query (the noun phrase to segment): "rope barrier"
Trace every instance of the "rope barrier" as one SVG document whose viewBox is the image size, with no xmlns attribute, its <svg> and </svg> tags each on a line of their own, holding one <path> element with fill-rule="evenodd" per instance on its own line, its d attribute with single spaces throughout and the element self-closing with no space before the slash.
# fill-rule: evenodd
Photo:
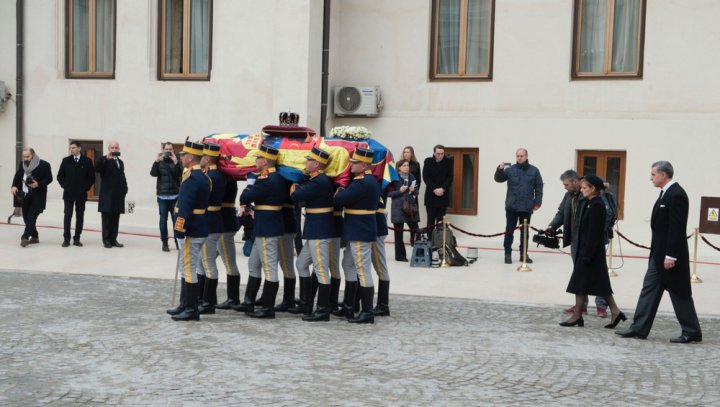
<svg viewBox="0 0 720 407">
<path fill-rule="evenodd" d="M 471 233 L 460 228 L 451 223 L 447 224 L 452 228 L 458 231 L 467 235 L 477 237 L 490 238 L 505 235 L 506 233 L 507 232 L 502 232 L 494 234 L 488 235 Z M 519 227 L 515 227 L 512 231 L 519 229 Z"/>
<path fill-rule="evenodd" d="M 628 238 L 623 234 L 619 231 L 617 231 L 618 236 L 619 236 L 626 241 L 631 244 L 637 247 L 642 248 L 649 250 L 650 250 L 650 247 L 645 246 L 634 242 Z"/>
<path fill-rule="evenodd" d="M 716 246 L 711 243 L 702 235 L 700 235 L 701 239 L 707 244 L 714 249 L 718 251 L 720 251 L 720 248 Z"/>
</svg>

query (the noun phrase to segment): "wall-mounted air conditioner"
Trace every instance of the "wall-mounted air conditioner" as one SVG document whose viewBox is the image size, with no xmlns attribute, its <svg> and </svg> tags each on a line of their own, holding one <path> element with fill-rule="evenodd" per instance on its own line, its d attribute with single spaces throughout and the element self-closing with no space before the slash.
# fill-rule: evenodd
<svg viewBox="0 0 720 407">
<path fill-rule="evenodd" d="M 334 92 L 334 114 L 338 117 L 377 117 L 382 109 L 383 105 L 379 86 L 337 86 Z"/>
</svg>

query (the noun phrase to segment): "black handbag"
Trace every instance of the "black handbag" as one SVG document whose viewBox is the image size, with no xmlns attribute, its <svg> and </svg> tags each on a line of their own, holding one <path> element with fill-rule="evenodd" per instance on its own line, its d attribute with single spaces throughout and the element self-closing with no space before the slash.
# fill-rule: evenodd
<svg viewBox="0 0 720 407">
<path fill-rule="evenodd" d="M 413 194 L 409 194 L 405 200 L 403 200 L 402 206 L 402 210 L 404 214 L 408 220 L 413 220 L 417 218 L 418 214 L 418 207 L 417 202 Z"/>
</svg>

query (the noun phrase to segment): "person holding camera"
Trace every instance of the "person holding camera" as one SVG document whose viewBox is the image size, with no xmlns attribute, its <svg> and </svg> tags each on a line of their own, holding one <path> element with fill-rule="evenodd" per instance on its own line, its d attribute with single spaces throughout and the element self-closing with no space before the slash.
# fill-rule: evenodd
<svg viewBox="0 0 720 407">
<path fill-rule="evenodd" d="M 577 252 L 579 221 L 582 216 L 582 210 L 586 203 L 586 199 L 580 192 L 580 183 L 581 177 L 573 170 L 567 170 L 560 177 L 566 192 L 558 208 L 557 212 L 544 232 L 555 234 L 560 227 L 565 227 L 562 236 L 563 241 L 562 246 L 565 247 L 570 246 L 573 261 Z M 596 296 L 595 300 L 597 317 L 606 318 L 608 305 L 602 296 Z M 587 314 L 587 308 L 588 304 L 586 298 L 581 310 L 582 314 Z M 575 311 L 575 306 L 563 310 L 567 314 L 573 314 Z"/>
<path fill-rule="evenodd" d="M 22 157 L 23 161 L 19 167 L 13 179 L 11 190 L 12 195 L 16 198 L 22 198 L 22 212 L 25 228 L 21 238 L 21 246 L 25 247 L 31 244 L 35 244 L 39 243 L 39 237 L 36 225 L 37 218 L 44 210 L 46 206 L 47 194 L 47 187 L 53 180 L 50 164 L 39 157 L 32 148 L 24 148 L 22 152 Z"/>
<path fill-rule="evenodd" d="M 581 215 L 576 219 L 578 226 L 576 230 L 576 249 L 573 254 L 573 272 L 566 291 L 575 295 L 575 308 L 571 317 L 567 320 L 559 323 L 562 327 L 585 326 L 581 310 L 588 295 L 602 296 L 609 305 L 612 315 L 612 321 L 604 327 L 613 328 L 619 323 L 627 319 L 615 302 L 609 278 L 605 252 L 605 240 L 607 235 L 606 222 L 607 215 L 604 201 L 600 198 L 601 192 L 605 187 L 603 180 L 595 175 L 587 175 L 580 182 L 580 190 L 585 199 L 582 205 Z"/>
<path fill-rule="evenodd" d="M 120 149 L 118 141 L 111 141 L 108 146 L 108 153 L 104 156 L 100 156 L 96 162 L 95 169 L 101 176 L 101 181 L 98 206 L 98 210 L 101 214 L 102 224 L 102 235 L 104 248 L 123 247 L 117 240 L 120 214 L 125 213 L 125 197 L 128 191 L 127 183 L 124 170 L 124 164 L 120 158 Z"/>
<path fill-rule="evenodd" d="M 392 198 L 391 211 L 391 221 L 394 227 L 395 253 L 395 261 L 407 262 L 408 260 L 403 238 L 403 227 L 406 222 L 410 230 L 410 245 L 414 245 L 415 237 L 418 227 L 417 181 L 411 172 L 409 160 L 402 159 L 397 162 L 396 166 L 399 178 L 395 185 L 396 189 L 387 195 Z"/>
<path fill-rule="evenodd" d="M 71 224 L 74 208 L 76 215 L 76 223 L 75 232 L 73 238 L 73 245 L 79 247 L 83 246 L 79 239 L 83 229 L 85 207 L 87 199 L 87 193 L 93 185 L 95 181 L 95 172 L 92 160 L 82 154 L 82 146 L 80 142 L 76 141 L 72 141 L 69 146 L 70 155 L 64 158 L 61 163 L 57 176 L 57 180 L 63 189 L 64 213 L 64 230 L 62 247 L 68 247 L 70 244 L 71 230 Z"/>
<path fill-rule="evenodd" d="M 156 183 L 156 192 L 160 218 L 159 222 L 159 226 L 162 244 L 162 251 L 169 253 L 167 220 L 169 212 L 173 225 L 176 218 L 174 211 L 180 186 L 180 181 L 182 174 L 182 165 L 176 155 L 171 142 L 164 142 L 163 149 L 157 156 L 151 168 L 150 175 L 157 178 Z"/>
<path fill-rule="evenodd" d="M 515 228 L 525 220 L 529 226 L 532 213 L 541 207 L 543 194 L 543 181 L 539 169 L 529 163 L 527 150 L 519 147 L 516 151 L 516 163 L 511 165 L 510 163 L 500 163 L 495 171 L 494 180 L 499 183 L 507 182 L 507 191 L 505 203 L 506 219 L 506 225 L 504 243 L 505 264 L 512 264 L 511 254 Z M 525 233 L 521 227 L 520 253 L 520 260 L 523 261 L 524 245 L 526 241 Z M 529 263 L 533 262 L 528 256 L 525 261 Z"/>
</svg>

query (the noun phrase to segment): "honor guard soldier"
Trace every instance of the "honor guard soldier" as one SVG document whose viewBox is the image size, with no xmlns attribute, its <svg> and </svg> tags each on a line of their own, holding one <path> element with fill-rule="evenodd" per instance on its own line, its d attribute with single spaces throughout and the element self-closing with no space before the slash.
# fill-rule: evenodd
<svg viewBox="0 0 720 407">
<path fill-rule="evenodd" d="M 208 227 L 208 236 L 202 248 L 202 265 L 201 272 L 198 277 L 199 287 L 203 289 L 199 309 L 200 314 L 214 314 L 217 301 L 218 270 L 216 261 L 219 243 L 223 232 L 223 220 L 221 212 L 226 183 L 224 174 L 219 171 L 216 164 L 220 154 L 220 148 L 219 144 L 205 143 L 203 153 L 204 154 L 201 165 L 203 170 L 210 180 L 211 190 L 207 210 L 205 215 Z"/>
<path fill-rule="evenodd" d="M 333 313 L 337 312 L 339 308 L 339 290 L 341 282 L 340 263 L 340 255 L 342 243 L 343 215 L 342 206 L 335 206 L 333 213 L 333 220 L 335 228 L 335 232 L 330 243 L 330 263 L 329 265 L 331 273 L 330 307 Z"/>
<path fill-rule="evenodd" d="M 229 309 L 240 304 L 239 295 L 240 280 L 241 278 L 237 264 L 234 238 L 240 228 L 240 222 L 235 202 L 238 192 L 237 181 L 228 176 L 225 176 L 226 183 L 221 212 L 223 220 L 223 231 L 218 250 L 226 267 L 227 273 L 227 300 L 215 307 L 219 309 Z"/>
<path fill-rule="evenodd" d="M 256 167 L 260 174 L 253 185 L 248 185 L 241 195 L 240 201 L 243 205 L 255 203 L 254 231 L 255 239 L 250 257 L 248 262 L 249 274 L 245 298 L 241 305 L 233 308 L 238 311 L 246 311 L 249 316 L 259 318 L 275 318 L 275 301 L 279 285 L 277 268 L 278 262 L 279 242 L 284 232 L 282 209 L 288 193 L 285 181 L 276 171 L 275 164 L 279 153 L 277 148 L 263 144 L 257 152 L 256 161 Z M 265 280 L 262 299 L 262 309 L 254 310 L 254 304 L 261 280 L 261 269 L 265 274 Z"/>
<path fill-rule="evenodd" d="M 345 215 L 343 229 L 343 240 L 347 242 L 344 255 L 351 257 L 355 273 L 351 270 L 345 269 L 346 285 L 346 296 L 341 313 L 350 318 L 348 322 L 359 323 L 374 323 L 372 308 L 374 289 L 371 267 L 372 244 L 377 240 L 377 226 L 376 213 L 380 199 L 380 188 L 377 180 L 371 173 L 372 162 L 374 151 L 366 148 L 357 148 L 350 159 L 352 172 L 355 176 L 346 189 L 339 188 L 334 198 L 334 204 L 343 206 Z M 362 311 L 355 317 L 353 312 L 354 300 L 353 293 L 357 290 L 360 296 L 362 304 Z"/>
<path fill-rule="evenodd" d="M 298 221 L 295 215 L 295 206 L 288 196 L 287 201 L 283 204 L 282 213 L 283 215 L 284 233 L 280 241 L 279 250 L 279 263 L 284 275 L 283 300 L 274 310 L 278 312 L 287 312 L 295 307 L 295 297 L 296 275 L 294 264 L 294 239 L 297 232 L 297 225 Z M 286 188 L 289 189 L 292 184 L 286 181 Z"/>
<path fill-rule="evenodd" d="M 329 321 L 330 310 L 330 249 L 331 241 L 335 234 L 333 199 L 334 188 L 330 179 L 324 174 L 324 170 L 329 160 L 329 153 L 314 146 L 306 159 L 306 172 L 310 175 L 310 179 L 301 185 L 294 184 L 290 191 L 290 198 L 297 204 L 301 202 L 305 202 L 305 223 L 303 229 L 303 237 L 306 241 L 297 259 L 297 266 L 300 276 L 300 300 L 305 309 L 304 321 Z M 313 303 L 313 286 L 310 274 L 310 264 L 314 269 L 314 275 L 318 282 L 318 305 L 316 311 L 312 313 Z"/>
<path fill-rule="evenodd" d="M 177 267 L 182 271 L 180 299 L 178 307 L 167 311 L 174 320 L 199 320 L 198 301 L 199 291 L 197 276 L 201 268 L 202 256 L 201 251 L 208 234 L 207 222 L 205 216 L 210 194 L 210 181 L 199 165 L 203 152 L 203 145 L 187 141 L 181 153 L 181 159 L 186 171 L 183 176 L 175 209 L 177 217 L 174 228 L 180 247 Z"/>
<path fill-rule="evenodd" d="M 390 278 L 386 260 L 385 243 L 388 233 L 387 221 L 386 214 L 387 192 L 383 191 L 381 197 L 376 214 L 377 226 L 377 238 L 372 249 L 372 260 L 373 266 L 378 276 L 378 288 L 377 305 L 373 311 L 375 316 L 390 316 L 389 301 L 389 290 Z"/>
</svg>

